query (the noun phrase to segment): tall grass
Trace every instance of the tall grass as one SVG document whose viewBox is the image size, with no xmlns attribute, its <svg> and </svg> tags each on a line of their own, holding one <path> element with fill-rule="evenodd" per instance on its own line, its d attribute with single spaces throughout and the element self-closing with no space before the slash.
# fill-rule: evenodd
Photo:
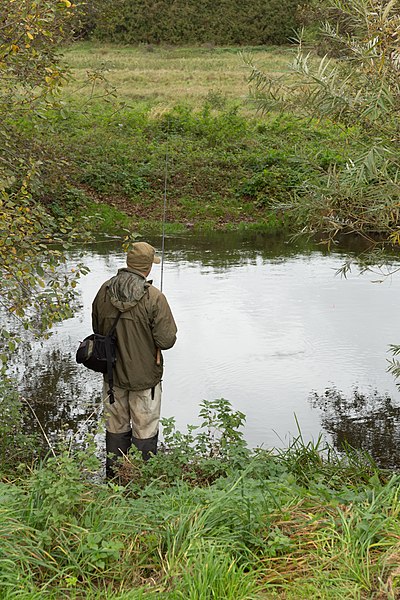
<svg viewBox="0 0 400 600">
<path fill-rule="evenodd" d="M 204 429 L 191 429 L 185 434 L 175 431 L 170 421 L 165 423 L 169 448 L 145 464 L 135 452 L 122 467 L 121 474 L 125 482 L 93 483 L 90 474 L 99 467 L 89 450 L 73 455 L 63 451 L 30 469 L 22 467 L 0 485 L 0 598 L 111 598 L 115 600 L 163 597 L 167 599 L 189 598 L 195 600 L 221 599 L 316 598 L 395 598 L 397 593 L 400 528 L 399 513 L 400 475 L 385 473 L 352 453 L 339 457 L 321 444 L 304 444 L 300 435 L 286 451 L 248 450 L 241 436 L 242 414 L 233 412 L 228 403 L 221 400 L 205 404 L 202 410 Z M 223 441 L 228 434 L 231 441 L 228 450 Z M 209 437 L 210 424 L 215 435 Z"/>
</svg>

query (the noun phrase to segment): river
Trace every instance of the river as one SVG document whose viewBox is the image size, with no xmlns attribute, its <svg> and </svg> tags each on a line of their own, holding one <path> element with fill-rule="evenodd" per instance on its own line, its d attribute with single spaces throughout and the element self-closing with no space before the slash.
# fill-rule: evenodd
<svg viewBox="0 0 400 600">
<path fill-rule="evenodd" d="M 355 257 L 361 250 L 357 245 L 328 253 L 323 246 L 291 243 L 259 234 L 227 234 L 194 235 L 189 234 L 166 238 L 163 287 L 178 325 L 178 340 L 174 348 L 165 352 L 162 417 L 175 417 L 178 429 L 198 422 L 199 402 L 224 397 L 247 416 L 244 434 L 250 446 L 285 447 L 301 432 L 305 442 L 323 437 L 338 446 L 344 440 L 373 453 L 386 467 L 399 463 L 399 392 L 387 366 L 389 344 L 400 343 L 398 300 L 400 293 L 400 274 L 386 277 L 370 272 L 362 274 L 355 267 L 345 279 L 335 274 L 348 256 Z M 85 248 L 83 259 L 91 272 L 81 280 L 79 288 L 79 307 L 74 317 L 57 326 L 49 340 L 34 345 L 31 352 L 21 357 L 17 371 L 23 393 L 34 406 L 44 428 L 53 434 L 63 429 L 73 429 L 77 436 L 83 435 L 86 425 L 101 418 L 101 377 L 76 364 L 74 357 L 79 340 L 89 334 L 91 301 L 100 285 L 124 265 L 124 255 L 118 242 L 111 240 Z M 159 288 L 160 265 L 155 265 L 150 277 Z M 77 260 L 78 252 L 69 256 L 71 265 Z M 161 239 L 149 239 L 159 249 Z"/>
</svg>

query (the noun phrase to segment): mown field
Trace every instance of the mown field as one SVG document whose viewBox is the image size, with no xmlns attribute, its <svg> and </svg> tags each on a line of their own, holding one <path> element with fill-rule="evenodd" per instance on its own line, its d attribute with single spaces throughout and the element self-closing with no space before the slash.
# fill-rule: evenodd
<svg viewBox="0 0 400 600">
<path fill-rule="evenodd" d="M 246 57 L 253 57 L 259 67 L 273 73 L 284 73 L 295 54 L 295 47 L 267 47 L 220 48 L 207 45 L 196 48 L 190 48 L 144 45 L 139 47 L 106 45 L 86 42 L 73 45 L 64 52 L 65 59 L 72 69 L 74 80 L 66 89 L 73 95 L 86 83 L 88 71 L 103 71 L 108 80 L 116 89 L 119 100 L 131 103 L 144 102 L 154 106 L 155 113 L 171 108 L 181 101 L 195 109 L 201 109 L 208 98 L 219 97 L 221 102 L 228 99 L 240 103 L 243 109 L 252 112 L 246 101 L 249 95 L 248 76 L 249 72 L 245 62 Z M 91 92 L 90 87 L 86 87 L 84 94 L 88 97 Z"/>
<path fill-rule="evenodd" d="M 52 182 L 47 196 L 56 211 L 96 213 L 103 218 L 95 220 L 102 231 L 113 232 L 124 227 L 134 230 L 159 228 L 162 215 L 165 176 L 167 171 L 168 228 L 176 230 L 188 227 L 221 229 L 254 227 L 270 231 L 291 225 L 285 208 L 294 192 L 301 194 L 304 182 L 317 180 L 333 165 L 343 165 L 348 155 L 348 131 L 334 123 L 305 120 L 296 115 L 259 114 L 248 83 L 250 73 L 249 60 L 270 73 L 281 75 L 295 54 L 293 48 L 178 48 L 101 46 L 82 42 L 65 50 L 65 58 L 71 68 L 72 78 L 63 92 L 61 113 L 54 113 L 51 129 L 40 132 L 46 142 L 57 148 L 69 185 L 60 187 L 59 178 Z"/>
</svg>

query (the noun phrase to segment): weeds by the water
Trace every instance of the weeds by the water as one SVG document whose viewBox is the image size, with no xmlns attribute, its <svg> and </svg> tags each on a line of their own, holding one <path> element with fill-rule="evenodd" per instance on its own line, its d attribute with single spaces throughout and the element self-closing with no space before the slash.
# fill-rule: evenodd
<svg viewBox="0 0 400 600">
<path fill-rule="evenodd" d="M 240 434 L 244 416 L 222 400 L 202 403 L 200 428 L 189 427 L 187 434 L 176 431 L 173 420 L 164 421 L 166 448 L 146 464 L 133 452 L 121 466 L 121 479 L 108 483 L 92 483 L 91 473 L 100 467 L 91 448 L 73 454 L 61 450 L 40 464 L 8 468 L 8 480 L 0 484 L 0 597 L 5 598 L 73 598 L 150 599 L 162 596 L 167 599 L 270 599 L 396 598 L 400 531 L 399 475 L 385 473 L 357 458 L 355 451 L 339 457 L 321 443 L 307 445 L 300 435 L 288 449 L 279 451 L 249 450 Z"/>
<path fill-rule="evenodd" d="M 26 136 L 32 135 L 44 145 L 57 149 L 66 180 L 51 180 L 47 194 L 53 210 L 60 216 L 67 214 L 94 216 L 91 222 L 96 229 L 109 233 L 120 233 L 123 229 L 138 230 L 161 228 L 163 205 L 165 156 L 168 152 L 168 186 L 167 221 L 174 230 L 189 228 L 228 229 L 256 226 L 262 231 L 277 231 L 290 225 L 289 216 L 276 206 L 286 204 L 292 193 L 300 192 L 305 181 L 312 182 L 335 165 L 345 164 L 350 149 L 347 143 L 347 131 L 333 123 L 304 121 L 294 116 L 256 115 L 248 99 L 247 68 L 236 49 L 155 49 L 151 53 L 142 48 L 99 47 L 88 43 L 71 47 L 65 52 L 75 78 L 62 94 L 62 112 L 49 114 L 45 129 L 41 129 L 41 121 L 33 130 L 30 122 L 20 122 Z M 283 69 L 292 52 L 290 48 L 254 49 L 261 62 L 274 72 Z M 84 87 L 83 76 L 91 68 L 92 85 Z"/>
</svg>

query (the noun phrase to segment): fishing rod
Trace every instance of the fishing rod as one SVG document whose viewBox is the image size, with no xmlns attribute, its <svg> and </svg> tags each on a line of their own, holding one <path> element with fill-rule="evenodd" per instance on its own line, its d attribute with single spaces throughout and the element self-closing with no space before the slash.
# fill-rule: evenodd
<svg viewBox="0 0 400 600">
<path fill-rule="evenodd" d="M 162 239 L 161 262 L 160 289 L 161 292 L 163 288 L 164 265 L 165 243 L 165 229 L 166 219 L 167 197 L 168 175 L 168 136 L 169 128 L 168 126 L 167 136 L 167 140 L 165 156 L 164 181 L 163 207 L 162 230 Z"/>
<path fill-rule="evenodd" d="M 164 266 L 165 244 L 165 230 L 166 218 L 167 198 L 168 176 L 168 144 L 169 124 L 168 122 L 167 140 L 165 156 L 164 179 L 163 209 L 162 228 L 162 237 L 161 260 L 160 286 L 160 290 L 162 293 L 163 286 Z M 157 348 L 156 360 L 156 364 L 159 365 L 161 364 L 161 350 Z"/>
</svg>

